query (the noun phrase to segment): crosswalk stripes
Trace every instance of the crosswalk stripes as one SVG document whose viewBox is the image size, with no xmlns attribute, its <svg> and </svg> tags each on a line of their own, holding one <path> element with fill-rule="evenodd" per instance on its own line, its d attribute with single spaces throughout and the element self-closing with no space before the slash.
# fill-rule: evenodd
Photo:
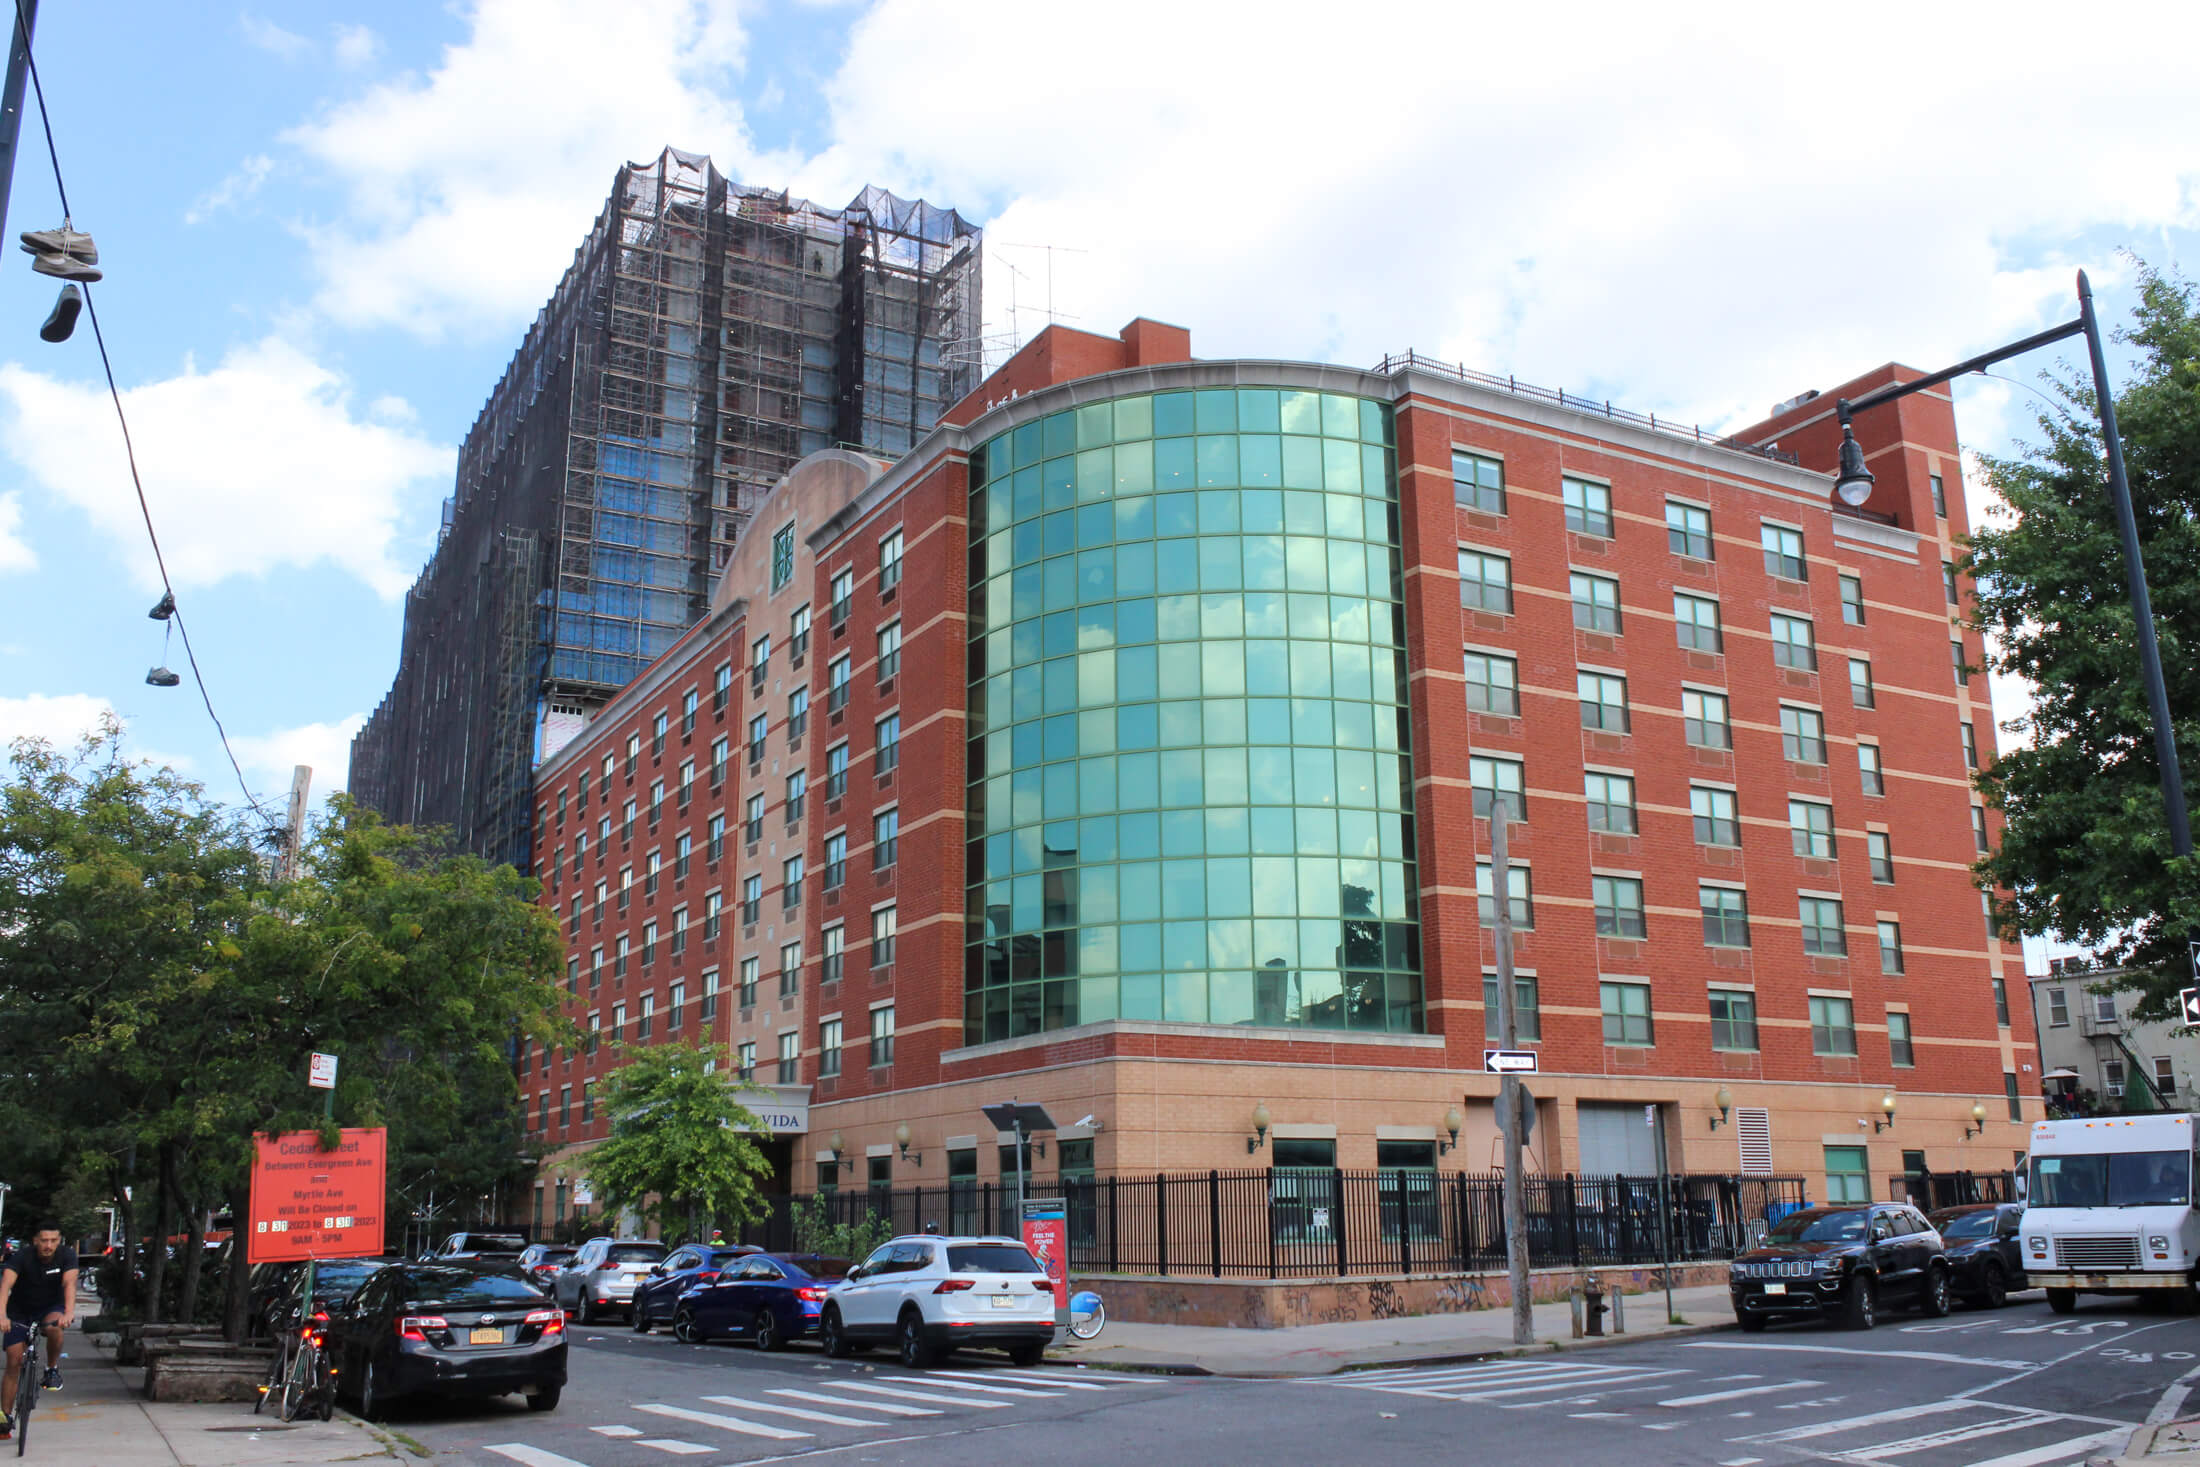
<svg viewBox="0 0 2200 1467">
<path fill-rule="evenodd" d="M 747 1411 L 778 1415 L 830 1425 L 873 1427 L 883 1424 L 880 1422 L 801 1408 L 756 1401 L 725 1395 L 708 1395 L 701 1398 L 712 1403 L 730 1406 Z"/>
<path fill-rule="evenodd" d="M 853 1401 L 841 1396 L 826 1395 L 819 1392 L 790 1388 L 775 1388 L 766 1393 L 774 1396 L 822 1404 L 873 1410 L 901 1417 L 932 1417 L 944 1414 L 936 1409 L 896 1405 L 888 1403 L 870 1403 Z"/>
<path fill-rule="evenodd" d="M 1003 1381 L 1044 1386 L 1053 1389 L 1105 1392 L 1119 1387 L 1082 1380 L 1061 1378 L 1056 1374 L 1037 1372 L 998 1371 L 936 1370 L 928 1373 L 927 1380 L 942 1377 L 983 1381 Z"/>
<path fill-rule="evenodd" d="M 643 1403 L 633 1408 L 639 1411 L 676 1420 L 715 1427 L 726 1431 L 778 1441 L 791 1441 L 809 1439 L 813 1433 L 748 1420 L 718 1413 L 700 1411 L 689 1408 L 658 1403 Z"/>
<path fill-rule="evenodd" d="M 837 1390 L 858 1391 L 905 1400 L 982 1409 L 1007 1409 L 1014 1403 L 952 1396 L 851 1381 L 832 1383 Z"/>
<path fill-rule="evenodd" d="M 503 1456 L 524 1467 L 587 1467 L 587 1465 L 569 1457 L 524 1443 L 488 1444 L 484 1450 Z"/>
</svg>

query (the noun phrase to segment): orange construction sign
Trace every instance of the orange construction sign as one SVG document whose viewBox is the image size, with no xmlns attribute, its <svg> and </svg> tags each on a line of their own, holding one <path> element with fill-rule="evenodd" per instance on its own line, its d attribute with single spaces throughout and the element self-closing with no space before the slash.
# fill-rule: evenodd
<svg viewBox="0 0 2200 1467">
<path fill-rule="evenodd" d="M 382 1128 L 345 1128 L 333 1150 L 323 1150 L 317 1132 L 255 1133 L 256 1157 L 251 1184 L 246 1256 L 248 1264 L 377 1255 L 383 1251 L 386 1189 L 386 1130 Z"/>
</svg>

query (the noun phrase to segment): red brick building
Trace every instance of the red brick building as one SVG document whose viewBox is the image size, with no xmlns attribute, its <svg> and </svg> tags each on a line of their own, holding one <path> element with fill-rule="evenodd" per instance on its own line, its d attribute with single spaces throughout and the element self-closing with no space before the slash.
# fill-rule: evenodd
<svg viewBox="0 0 2200 1467">
<path fill-rule="evenodd" d="M 1253 1143 L 1282 1165 L 1493 1167 L 1488 808 L 1509 805 L 1524 1038 L 1541 1052 L 1534 1164 L 1552 1172 L 1643 1172 L 1657 1109 L 1675 1170 L 1802 1174 L 1814 1199 L 1881 1191 L 1890 1173 L 2006 1168 L 2037 1105 L 2035 1039 L 1967 869 L 1993 831 L 1968 782 L 1994 741 L 1977 646 L 1958 630 L 1953 545 L 1966 529 L 1952 406 L 1938 391 L 1869 412 L 1857 425 L 1878 482 L 1861 513 L 1832 504 L 1833 394 L 1800 399 L 1727 441 L 1415 358 L 1370 372 L 1304 363 L 1191 360 L 1187 332 L 1140 320 L 1114 339 L 1050 328 L 895 464 L 834 452 L 804 459 L 758 509 L 702 622 L 537 771 L 545 898 L 566 926 L 574 1016 L 625 1043 L 706 1034 L 763 1086 L 787 1187 L 995 1181 L 1016 1162 L 977 1111 L 1006 1098 L 1043 1102 L 1064 1126 L 1037 1170 L 1106 1175 L 1242 1165 Z M 563 1219 L 603 1118 L 590 1097 L 612 1051 L 526 1055 L 522 1083 L 548 1155 L 538 1217 Z"/>
</svg>

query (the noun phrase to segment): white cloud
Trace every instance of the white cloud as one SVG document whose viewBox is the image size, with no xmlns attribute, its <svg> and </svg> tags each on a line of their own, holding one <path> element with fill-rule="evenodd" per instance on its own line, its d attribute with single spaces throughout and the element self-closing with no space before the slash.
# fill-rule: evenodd
<svg viewBox="0 0 2200 1467">
<path fill-rule="evenodd" d="M 285 798 L 294 766 L 302 764 L 313 769 L 313 792 L 308 804 L 317 805 L 331 792 L 346 788 L 350 743 L 367 721 L 365 713 L 356 713 L 335 722 L 316 722 L 274 731 L 266 735 L 233 737 L 230 743 L 240 763 L 259 788 L 274 792 L 272 808 Z"/>
<path fill-rule="evenodd" d="M 370 64 L 379 57 L 382 49 L 381 39 L 373 30 L 364 25 L 337 24 L 334 28 L 334 53 L 338 62 L 347 67 L 361 67 Z"/>
<path fill-rule="evenodd" d="M 186 225 L 197 225 L 216 213 L 241 203 L 257 194 L 274 167 L 274 159 L 261 153 L 247 158 L 215 188 L 197 198 L 184 215 Z"/>
<path fill-rule="evenodd" d="M 65 750 L 73 747 L 87 734 L 94 730 L 103 718 L 115 716 L 114 707 L 104 698 L 87 694 L 52 695 L 33 693 L 19 697 L 0 696 L 0 747 L 23 737 L 43 740 Z"/>
<path fill-rule="evenodd" d="M 403 428 L 359 418 L 346 380 L 291 345 L 272 339 L 233 350 L 210 372 L 187 366 L 181 375 L 130 389 L 124 394 L 141 470 L 171 577 L 182 590 L 275 568 L 326 565 L 356 577 L 387 597 L 398 596 L 414 574 L 393 557 L 401 520 L 408 506 L 432 502 L 448 490 L 456 453 Z M 48 494 L 76 506 L 115 541 L 142 586 L 158 584 L 110 402 L 103 390 L 51 378 L 11 363 L 0 366 L 0 414 L 8 451 Z"/>
<path fill-rule="evenodd" d="M 506 332 L 541 308 L 599 211 L 620 161 L 654 158 L 667 145 L 712 155 L 722 169 L 740 176 L 755 159 L 741 115 L 727 91 L 742 61 L 743 39 L 732 0 L 629 0 L 612 28 L 596 0 L 478 0 L 467 40 L 446 49 L 432 69 L 379 85 L 285 135 L 345 192 L 342 217 L 305 227 L 322 285 L 315 306 L 329 318 L 349 326 L 397 325 L 427 339 Z"/>
<path fill-rule="evenodd" d="M 287 30 L 273 22 L 246 13 L 239 16 L 239 27 L 248 43 L 285 61 L 297 61 L 312 51 L 313 43 L 305 37 Z"/>
<path fill-rule="evenodd" d="M 21 536 L 21 503 L 18 493 L 0 494 L 0 573 L 29 571 L 35 569 L 38 563 L 35 552 Z"/>
</svg>

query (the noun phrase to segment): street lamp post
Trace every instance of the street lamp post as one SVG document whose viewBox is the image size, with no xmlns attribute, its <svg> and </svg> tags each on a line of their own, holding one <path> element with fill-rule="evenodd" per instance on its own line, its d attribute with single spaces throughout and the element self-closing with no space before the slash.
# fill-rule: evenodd
<svg viewBox="0 0 2200 1467">
<path fill-rule="evenodd" d="M 1876 389 L 1853 400 L 1839 399 L 1837 411 L 1842 430 L 1835 493 L 1846 505 L 1861 505 L 1869 496 L 1873 479 L 1851 426 L 1853 414 L 1915 393 L 2051 343 L 2082 334 L 2086 338 L 2101 425 L 2110 494 L 2122 546 L 2129 597 L 2135 620 L 2173 855 L 2186 858 L 2193 854 L 2192 838 L 2158 646 L 2104 352 L 2088 278 L 2082 270 L 2077 277 L 2080 317 L 1925 377 Z"/>
</svg>

